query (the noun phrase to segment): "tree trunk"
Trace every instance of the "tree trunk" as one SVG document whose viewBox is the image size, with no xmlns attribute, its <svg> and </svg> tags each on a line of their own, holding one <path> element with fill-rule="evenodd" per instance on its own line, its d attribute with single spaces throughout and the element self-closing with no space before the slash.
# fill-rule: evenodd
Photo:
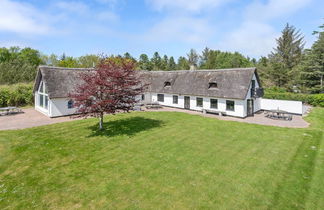
<svg viewBox="0 0 324 210">
<path fill-rule="evenodd" d="M 99 129 L 102 130 L 103 128 L 103 113 L 101 113 L 99 119 Z"/>
</svg>

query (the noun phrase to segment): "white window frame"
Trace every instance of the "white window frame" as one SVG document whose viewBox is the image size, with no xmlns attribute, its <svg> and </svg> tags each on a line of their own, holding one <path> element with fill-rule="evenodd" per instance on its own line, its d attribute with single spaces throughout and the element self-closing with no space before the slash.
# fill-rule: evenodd
<svg viewBox="0 0 324 210">
<path fill-rule="evenodd" d="M 40 85 L 39 85 L 37 93 L 38 93 L 37 106 L 43 109 L 48 110 L 49 101 L 48 98 L 48 94 L 46 92 L 46 87 L 43 81 L 41 81 Z M 43 99 L 43 105 L 40 105 L 40 97 L 44 98 Z M 43 87 L 43 92 L 41 92 L 41 88 Z M 47 99 L 47 105 L 46 102 L 46 97 Z"/>
</svg>

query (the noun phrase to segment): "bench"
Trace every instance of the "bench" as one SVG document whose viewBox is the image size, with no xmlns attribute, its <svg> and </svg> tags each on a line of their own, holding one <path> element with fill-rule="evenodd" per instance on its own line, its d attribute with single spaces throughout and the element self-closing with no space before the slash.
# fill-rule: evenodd
<svg viewBox="0 0 324 210">
<path fill-rule="evenodd" d="M 148 109 L 158 109 L 163 107 L 159 104 L 157 103 L 156 103 L 149 103 L 145 105 L 145 108 Z"/>
<path fill-rule="evenodd" d="M 14 107 L 4 107 L 0 108 L 0 116 L 3 115 L 8 115 L 13 114 L 22 113 L 22 110 L 20 108 Z"/>
<path fill-rule="evenodd" d="M 204 115 L 205 114 L 209 113 L 218 114 L 220 116 L 226 115 L 226 112 L 222 111 L 214 110 L 207 109 L 203 109 L 202 111 Z"/>
</svg>

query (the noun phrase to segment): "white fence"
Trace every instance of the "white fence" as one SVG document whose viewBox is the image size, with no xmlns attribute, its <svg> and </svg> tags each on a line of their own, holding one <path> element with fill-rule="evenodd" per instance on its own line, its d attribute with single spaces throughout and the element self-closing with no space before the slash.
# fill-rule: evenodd
<svg viewBox="0 0 324 210">
<path fill-rule="evenodd" d="M 280 100 L 270 99 L 265 99 L 261 98 L 260 103 L 261 109 L 264 110 L 273 110 L 278 109 L 286 111 L 293 114 L 298 114 L 302 115 L 303 113 L 303 105 L 301 101 Z"/>
</svg>

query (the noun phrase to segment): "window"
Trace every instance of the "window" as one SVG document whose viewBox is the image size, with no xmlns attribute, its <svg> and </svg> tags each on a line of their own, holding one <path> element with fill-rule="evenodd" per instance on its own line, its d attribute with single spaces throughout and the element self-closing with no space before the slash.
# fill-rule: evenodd
<svg viewBox="0 0 324 210">
<path fill-rule="evenodd" d="M 217 83 L 216 82 L 212 82 L 210 83 L 209 84 L 209 88 L 208 86 L 209 89 L 216 88 L 217 88 Z"/>
<path fill-rule="evenodd" d="M 253 90 L 255 87 L 255 80 L 252 80 L 251 87 Z"/>
<path fill-rule="evenodd" d="M 230 100 L 226 100 L 226 110 L 229 111 L 234 111 L 235 109 L 235 102 Z"/>
<path fill-rule="evenodd" d="M 141 99 L 143 102 L 145 99 L 145 94 L 142 94 Z"/>
<path fill-rule="evenodd" d="M 157 100 L 160 102 L 164 102 L 164 94 L 157 94 Z"/>
<path fill-rule="evenodd" d="M 171 82 L 166 81 L 164 84 L 164 87 L 170 87 L 171 86 Z"/>
<path fill-rule="evenodd" d="M 173 104 L 178 104 L 178 96 L 177 95 L 173 95 Z"/>
<path fill-rule="evenodd" d="M 216 99 L 210 99 L 210 108 L 217 109 L 218 109 L 218 100 Z"/>
<path fill-rule="evenodd" d="M 196 106 L 199 107 L 203 107 L 203 98 L 196 98 Z"/>
<path fill-rule="evenodd" d="M 68 103 L 68 109 L 72 109 L 74 104 L 74 101 L 73 100 L 69 100 Z"/>
<path fill-rule="evenodd" d="M 48 96 L 46 88 L 44 83 L 42 82 L 44 81 L 41 81 L 38 91 L 38 106 L 45 109 L 48 109 Z"/>
<path fill-rule="evenodd" d="M 44 96 L 40 94 L 39 95 L 39 106 L 42 107 L 44 106 Z"/>
</svg>

